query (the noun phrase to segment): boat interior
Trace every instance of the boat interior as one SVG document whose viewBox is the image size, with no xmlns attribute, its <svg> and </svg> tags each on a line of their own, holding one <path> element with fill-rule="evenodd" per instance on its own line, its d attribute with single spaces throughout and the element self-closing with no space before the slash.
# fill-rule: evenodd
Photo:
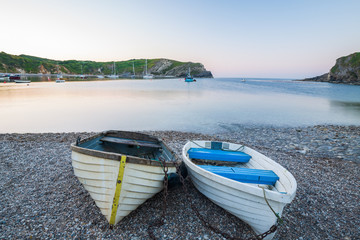
<svg viewBox="0 0 360 240">
<path fill-rule="evenodd" d="M 247 151 L 246 147 L 242 147 L 236 151 L 230 150 L 229 143 L 217 142 L 212 142 L 208 141 L 201 145 L 194 144 L 188 151 L 189 158 L 193 163 L 206 170 L 227 178 L 237 181 L 245 183 L 259 185 L 264 187 L 267 189 L 282 193 L 286 193 L 285 187 L 281 181 L 279 181 L 281 176 L 279 176 L 274 172 L 266 167 L 267 163 L 266 162 L 250 160 L 256 157 L 258 160 L 259 156 L 255 156 Z M 215 154 L 216 158 L 213 158 Z M 239 159 L 241 160 L 234 160 Z"/>
<path fill-rule="evenodd" d="M 118 132 L 107 132 L 104 134 L 102 134 L 88 140 L 81 141 L 78 145 L 79 147 L 94 150 L 111 153 L 123 154 L 151 160 L 158 160 L 162 157 L 166 160 L 173 158 L 172 153 L 168 150 L 164 144 L 157 139 L 147 135 L 128 132 L 121 132 L 121 134 Z"/>
</svg>

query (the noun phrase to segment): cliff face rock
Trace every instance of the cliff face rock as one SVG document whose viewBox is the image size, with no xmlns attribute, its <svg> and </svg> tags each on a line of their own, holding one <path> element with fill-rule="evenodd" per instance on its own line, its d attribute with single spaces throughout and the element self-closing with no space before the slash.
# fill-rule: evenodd
<svg viewBox="0 0 360 240">
<path fill-rule="evenodd" d="M 44 69 L 46 68 L 42 65 L 40 65 L 39 68 L 39 73 L 46 74 L 50 74 L 50 71 L 47 71 L 47 69 Z"/>
<path fill-rule="evenodd" d="M 312 81 L 323 82 L 338 83 L 345 84 L 360 85 L 360 51 L 347 56 L 336 59 L 336 64 L 331 68 L 330 72 L 317 77 L 304 79 L 303 81 Z"/>
<path fill-rule="evenodd" d="M 186 64 L 174 67 L 165 72 L 165 76 L 166 75 L 177 77 L 185 77 L 188 75 L 189 69 L 190 67 L 190 72 L 193 77 L 202 77 L 211 78 L 213 77 L 210 71 L 207 71 L 203 65 L 199 63 L 195 64 L 191 63 L 186 63 Z"/>
<path fill-rule="evenodd" d="M 303 81 L 308 81 L 323 82 L 329 82 L 329 75 L 330 74 L 326 73 L 325 74 L 311 78 L 307 78 L 302 80 Z"/>
<path fill-rule="evenodd" d="M 172 63 L 173 62 L 167 59 L 160 59 L 160 60 L 155 62 L 154 66 L 150 69 L 149 68 L 150 73 L 159 75 L 165 73 L 167 69 L 171 67 Z"/>
<path fill-rule="evenodd" d="M 156 61 L 154 65 L 149 70 L 151 74 L 162 76 L 183 77 L 187 77 L 190 67 L 190 72 L 193 77 L 208 78 L 213 78 L 212 74 L 211 72 L 206 70 L 203 64 L 199 63 L 193 63 L 191 62 L 183 63 L 171 60 L 165 59 L 161 59 Z"/>
<path fill-rule="evenodd" d="M 360 52 L 358 52 L 338 59 L 337 58 L 335 66 L 332 67 L 329 73 L 329 82 L 338 83 L 353 84 L 360 85 Z"/>
</svg>

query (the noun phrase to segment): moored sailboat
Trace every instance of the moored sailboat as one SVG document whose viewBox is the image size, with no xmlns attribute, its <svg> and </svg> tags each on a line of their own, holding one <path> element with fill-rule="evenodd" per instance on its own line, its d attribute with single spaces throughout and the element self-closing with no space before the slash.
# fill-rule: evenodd
<svg viewBox="0 0 360 240">
<path fill-rule="evenodd" d="M 153 75 L 148 73 L 147 70 L 147 59 L 145 59 L 145 74 L 143 76 L 144 79 L 152 79 L 153 77 Z"/>
<path fill-rule="evenodd" d="M 191 76 L 190 72 L 190 68 L 189 66 L 188 74 L 185 78 L 185 82 L 192 82 L 197 81 Z"/>
<path fill-rule="evenodd" d="M 119 75 L 116 75 L 115 61 L 114 63 L 113 61 L 113 65 L 112 74 L 107 76 L 109 78 L 113 78 L 114 79 L 119 78 Z"/>
</svg>

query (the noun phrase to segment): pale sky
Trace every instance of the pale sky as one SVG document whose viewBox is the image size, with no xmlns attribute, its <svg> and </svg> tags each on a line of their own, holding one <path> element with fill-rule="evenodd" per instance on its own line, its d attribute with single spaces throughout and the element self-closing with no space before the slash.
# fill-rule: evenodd
<svg viewBox="0 0 360 240">
<path fill-rule="evenodd" d="M 261 77 L 300 78 L 316 76 L 329 71 L 337 58 L 360 51 L 360 0 L 354 0 L 190 0 L 16 0 L 0 0 L 0 51 L 15 55 L 24 54 L 58 60 L 67 60 L 118 61 L 136 58 L 167 58 L 182 61 L 200 62 L 217 77 Z"/>
</svg>

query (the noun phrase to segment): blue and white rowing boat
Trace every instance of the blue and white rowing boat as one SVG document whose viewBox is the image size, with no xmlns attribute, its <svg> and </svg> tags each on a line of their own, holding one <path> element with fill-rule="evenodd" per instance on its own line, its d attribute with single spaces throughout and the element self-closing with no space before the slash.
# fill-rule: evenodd
<svg viewBox="0 0 360 240">
<path fill-rule="evenodd" d="M 213 202 L 250 225 L 256 234 L 261 234 L 269 230 L 272 226 L 276 224 L 282 213 L 284 206 L 292 201 L 295 196 L 297 185 L 296 181 L 292 174 L 283 167 L 274 161 L 260 153 L 248 147 L 237 144 L 225 142 L 199 141 L 190 141 L 183 147 L 182 154 L 183 160 L 193 183 L 196 188 Z M 273 239 L 274 233 L 268 235 L 265 239 Z"/>
</svg>

